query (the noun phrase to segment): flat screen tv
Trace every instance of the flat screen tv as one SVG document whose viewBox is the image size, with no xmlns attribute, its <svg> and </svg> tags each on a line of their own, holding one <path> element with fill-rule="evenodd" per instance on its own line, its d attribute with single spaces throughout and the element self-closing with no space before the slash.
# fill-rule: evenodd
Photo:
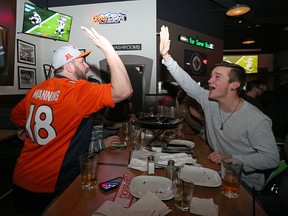
<svg viewBox="0 0 288 216">
<path fill-rule="evenodd" d="M 24 14 L 22 30 L 23 33 L 44 38 L 45 38 L 67 42 L 69 41 L 70 34 L 72 22 L 72 16 L 46 9 L 37 6 L 29 3 L 24 3 Z"/>
<path fill-rule="evenodd" d="M 230 55 L 224 55 L 223 57 L 223 61 L 227 61 L 228 62 L 237 64 L 243 67 L 245 70 L 247 74 L 258 73 L 258 55 L 232 55 L 228 54 Z"/>
</svg>

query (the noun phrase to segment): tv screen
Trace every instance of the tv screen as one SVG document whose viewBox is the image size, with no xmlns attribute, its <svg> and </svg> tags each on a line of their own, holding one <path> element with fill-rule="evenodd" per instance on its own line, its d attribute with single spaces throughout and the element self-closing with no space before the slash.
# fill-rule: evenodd
<svg viewBox="0 0 288 216">
<path fill-rule="evenodd" d="M 243 67 L 245 70 L 247 74 L 256 73 L 258 73 L 258 55 L 224 55 L 223 57 L 223 61 L 227 61 L 228 62 L 237 64 Z"/>
<path fill-rule="evenodd" d="M 23 25 L 22 32 L 26 34 L 50 39 L 63 41 L 68 42 L 69 40 L 70 33 L 72 22 L 72 16 L 67 15 L 42 8 L 32 4 L 26 3 L 24 5 L 24 12 Z"/>
</svg>

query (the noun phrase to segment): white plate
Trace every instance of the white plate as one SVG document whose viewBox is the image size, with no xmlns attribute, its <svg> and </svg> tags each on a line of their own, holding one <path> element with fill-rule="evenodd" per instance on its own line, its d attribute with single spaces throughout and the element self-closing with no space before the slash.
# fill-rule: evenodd
<svg viewBox="0 0 288 216">
<path fill-rule="evenodd" d="M 144 195 L 149 191 L 155 194 L 159 199 L 164 200 L 169 200 L 173 198 L 172 187 L 172 181 L 169 179 L 164 177 L 156 176 L 137 176 L 132 179 L 130 186 L 130 193 L 135 197 L 140 198 Z"/>
<path fill-rule="evenodd" d="M 189 147 L 194 148 L 195 144 L 194 142 L 188 140 L 174 139 L 175 140 L 171 140 L 169 143 L 169 144 L 178 145 L 182 145 L 191 146 Z"/>
<path fill-rule="evenodd" d="M 191 166 L 185 166 L 181 169 L 180 178 L 182 178 L 184 180 L 192 182 L 196 185 L 201 186 L 213 187 L 217 187 L 221 185 L 222 182 L 221 179 L 220 175 L 214 170 L 209 169 L 207 168 Z"/>
</svg>

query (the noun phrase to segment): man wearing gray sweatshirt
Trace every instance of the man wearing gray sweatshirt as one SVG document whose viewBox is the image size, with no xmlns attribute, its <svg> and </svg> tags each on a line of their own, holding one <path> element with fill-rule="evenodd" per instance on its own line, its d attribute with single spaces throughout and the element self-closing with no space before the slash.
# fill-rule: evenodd
<svg viewBox="0 0 288 216">
<path fill-rule="evenodd" d="M 162 26 L 160 34 L 160 53 L 163 59 L 162 62 L 177 82 L 186 92 L 190 96 L 197 100 L 201 105 L 205 115 L 206 133 L 208 143 L 213 151 L 210 155 L 207 155 L 208 159 L 216 163 L 221 163 L 222 158 L 229 159 L 235 158 L 241 160 L 244 164 L 243 168 L 242 181 L 247 184 L 250 188 L 255 187 L 256 190 L 261 190 L 265 183 L 265 178 L 264 174 L 265 170 L 271 169 L 277 167 L 279 162 L 279 154 L 275 139 L 272 130 L 272 124 L 271 119 L 249 103 L 239 97 L 240 90 L 244 85 L 246 78 L 245 71 L 241 66 L 224 62 L 217 64 L 212 71 L 209 81 L 209 90 L 200 87 L 173 59 L 169 53 L 170 45 L 169 32 L 168 27 Z"/>
</svg>

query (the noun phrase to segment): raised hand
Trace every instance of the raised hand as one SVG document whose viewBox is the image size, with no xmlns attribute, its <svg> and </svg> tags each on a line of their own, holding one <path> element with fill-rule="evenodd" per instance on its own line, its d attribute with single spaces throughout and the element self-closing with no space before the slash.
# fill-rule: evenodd
<svg viewBox="0 0 288 216">
<path fill-rule="evenodd" d="M 113 103 L 117 103 L 127 98 L 131 95 L 133 91 L 129 77 L 126 68 L 110 42 L 105 37 L 101 35 L 93 28 L 89 29 L 83 26 L 81 26 L 81 28 L 84 34 L 99 48 L 103 51 L 107 60 L 108 64 L 110 68 L 111 76 L 112 93 Z"/>
<path fill-rule="evenodd" d="M 169 56 L 168 52 L 170 48 L 170 46 L 169 31 L 168 27 L 163 25 L 161 28 L 160 35 L 160 43 L 159 50 L 160 48 L 160 53 L 164 59 L 168 54 Z"/>
<path fill-rule="evenodd" d="M 81 26 L 81 28 L 84 34 L 99 48 L 103 51 L 104 51 L 108 48 L 113 48 L 110 42 L 104 37 L 97 32 L 94 28 L 88 29 L 87 27 Z"/>
</svg>

